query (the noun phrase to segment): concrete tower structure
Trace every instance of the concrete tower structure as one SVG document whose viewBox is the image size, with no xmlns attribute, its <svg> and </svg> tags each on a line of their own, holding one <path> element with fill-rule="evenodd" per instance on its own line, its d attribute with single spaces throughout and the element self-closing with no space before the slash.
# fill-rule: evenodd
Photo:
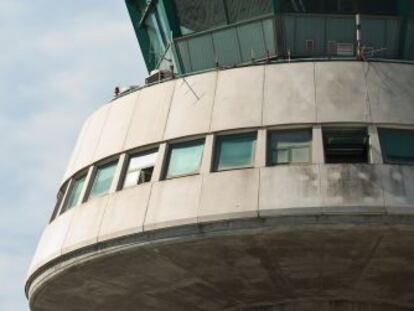
<svg viewBox="0 0 414 311">
<path fill-rule="evenodd" d="M 404 0 L 126 0 L 127 5 L 150 75 L 145 86 L 133 88 L 119 94 L 86 120 L 65 173 L 50 222 L 44 230 L 28 274 L 26 291 L 32 310 L 153 310 L 160 311 L 183 310 L 273 311 L 340 310 L 401 311 L 414 310 L 414 21 L 414 1 Z"/>
</svg>

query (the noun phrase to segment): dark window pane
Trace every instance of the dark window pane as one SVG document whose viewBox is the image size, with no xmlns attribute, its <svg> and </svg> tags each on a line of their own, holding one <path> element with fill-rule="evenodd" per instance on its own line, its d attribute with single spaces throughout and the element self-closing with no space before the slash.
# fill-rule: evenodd
<svg viewBox="0 0 414 311">
<path fill-rule="evenodd" d="M 323 134 L 325 154 L 325 159 L 326 163 L 368 163 L 368 137 L 366 129 L 357 129 L 343 128 L 341 129 L 324 129 Z"/>
<path fill-rule="evenodd" d="M 383 154 L 384 162 L 389 163 L 405 163 L 414 164 L 414 131 L 410 130 L 383 129 L 382 129 L 378 129 L 379 133 L 381 144 Z"/>
<path fill-rule="evenodd" d="M 251 166 L 253 164 L 254 150 L 254 146 L 256 138 L 256 133 L 250 133 L 248 134 L 241 134 L 235 135 L 221 136 L 217 138 L 216 149 L 215 170 L 222 170 L 243 167 Z"/>
</svg>

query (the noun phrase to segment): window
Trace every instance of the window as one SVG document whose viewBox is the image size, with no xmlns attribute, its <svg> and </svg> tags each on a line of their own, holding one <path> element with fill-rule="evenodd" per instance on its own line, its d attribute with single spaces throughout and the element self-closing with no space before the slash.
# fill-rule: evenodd
<svg viewBox="0 0 414 311">
<path fill-rule="evenodd" d="M 323 129 L 323 137 L 325 153 L 325 163 L 368 163 L 368 135 L 366 129 L 344 128 L 339 129 L 335 128 L 336 129 Z"/>
<path fill-rule="evenodd" d="M 235 23 L 244 20 L 249 19 L 268 14 L 273 14 L 273 9 L 272 0 L 224 0 L 225 8 L 228 14 L 229 23 Z"/>
<path fill-rule="evenodd" d="M 86 178 L 86 174 L 74 179 L 72 185 L 69 190 L 69 192 L 60 213 L 61 214 L 72 208 L 80 203 L 80 198 L 82 190 L 83 190 Z"/>
<path fill-rule="evenodd" d="M 303 130 L 294 130 L 274 131 L 269 133 L 268 140 L 268 165 L 275 165 L 295 163 L 307 163 L 311 162 L 311 145 L 312 135 L 310 129 L 305 129 Z"/>
<path fill-rule="evenodd" d="M 254 153 L 256 137 L 256 133 L 249 133 L 247 134 L 241 134 L 221 136 L 217 137 L 215 150 L 214 171 L 218 171 L 231 169 L 238 168 L 248 167 L 252 165 L 254 161 Z"/>
<path fill-rule="evenodd" d="M 136 185 L 143 183 L 150 182 L 152 177 L 153 169 L 158 155 L 158 151 L 152 151 L 145 153 L 134 156 L 131 157 L 129 161 L 123 184 L 123 188 Z"/>
<path fill-rule="evenodd" d="M 97 168 L 97 169 L 92 186 L 91 190 L 90 191 L 88 199 L 95 197 L 99 195 L 104 194 L 108 192 L 111 186 L 117 164 L 117 161 L 115 161 Z"/>
<path fill-rule="evenodd" d="M 204 143 L 204 139 L 194 141 L 174 144 L 170 146 L 169 151 L 168 157 L 167 166 L 165 177 L 169 178 L 186 175 L 198 173 L 201 162 L 202 155 Z"/>
<path fill-rule="evenodd" d="M 176 11 L 180 26 L 181 33 L 184 35 L 205 30 L 226 24 L 226 18 L 223 0 L 175 0 Z"/>
<path fill-rule="evenodd" d="M 59 191 L 57 195 L 56 202 L 53 211 L 52 215 L 49 222 L 52 222 L 57 216 L 62 200 L 66 191 L 67 185 L 67 183 L 65 183 L 61 189 Z"/>
<path fill-rule="evenodd" d="M 382 129 L 378 129 L 382 151 L 383 157 L 385 163 L 393 163 L 414 164 L 414 130 L 391 129 L 387 129 L 383 128 Z"/>
</svg>

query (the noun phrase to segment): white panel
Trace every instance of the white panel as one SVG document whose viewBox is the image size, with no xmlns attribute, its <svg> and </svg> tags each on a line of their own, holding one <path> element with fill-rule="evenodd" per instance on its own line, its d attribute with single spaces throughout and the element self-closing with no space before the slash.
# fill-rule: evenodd
<svg viewBox="0 0 414 311">
<path fill-rule="evenodd" d="M 109 195 L 106 195 L 92 199 L 86 203 L 79 206 L 74 209 L 74 213 L 67 236 L 64 243 L 62 252 L 66 253 L 85 246 L 96 243 L 98 240 L 98 235 L 107 203 Z"/>
<path fill-rule="evenodd" d="M 88 128 L 89 123 L 89 119 L 85 120 L 85 121 L 79 134 L 74 148 L 73 150 L 63 178 L 62 183 L 68 179 L 74 173 L 76 169 L 75 167 L 76 161 L 80 151 L 81 146 L 82 146 L 85 139 Z"/>
<path fill-rule="evenodd" d="M 141 232 L 143 229 L 144 219 L 147 207 L 151 187 L 151 183 L 146 183 L 123 190 L 111 195 L 106 208 L 99 235 L 99 240 L 104 240 L 118 237 L 119 236 Z"/>
<path fill-rule="evenodd" d="M 361 213 L 384 213 L 384 196 L 381 175 L 376 165 L 362 164 L 332 164 L 330 165 L 321 165 L 321 193 L 323 201 L 323 211 L 329 213 L 352 213 L 356 212 Z"/>
<path fill-rule="evenodd" d="M 269 125 L 295 123 L 309 123 L 316 122 L 315 88 L 314 85 L 314 63 L 300 63 L 298 64 L 291 64 L 269 65 L 265 67 L 264 105 L 263 120 L 264 125 Z"/>
<path fill-rule="evenodd" d="M 213 118 L 211 128 L 214 131 L 235 128 L 257 126 L 261 125 L 261 118 L 263 98 L 264 66 L 255 66 L 240 69 L 236 69 L 224 71 L 220 71 L 218 77 L 216 96 L 213 112 Z"/>
<path fill-rule="evenodd" d="M 214 220 L 235 218 L 256 217 L 258 214 L 258 199 L 259 169 L 245 169 L 243 170 L 237 170 L 213 173 L 205 176 L 203 180 L 200 208 L 198 215 L 199 221 L 210 221 Z"/>
<path fill-rule="evenodd" d="M 98 110 L 89 118 L 88 123 L 85 134 L 81 136 L 82 138 L 77 158 L 73 167 L 73 172 L 77 171 L 82 168 L 88 165 L 93 161 L 93 157 L 100 139 L 102 131 L 108 115 L 110 109 L 110 105 L 105 105 Z"/>
<path fill-rule="evenodd" d="M 308 213 L 320 212 L 320 184 L 319 167 L 316 165 L 278 165 L 280 166 L 269 167 L 261 169 L 260 180 L 260 193 L 259 214 L 262 216 L 268 216 L 281 214 Z"/>
<path fill-rule="evenodd" d="M 380 123 L 397 123 L 414 124 L 414 89 L 413 85 L 414 77 L 414 66 L 407 64 L 395 64 L 375 63 L 368 63 L 369 69 L 367 73 L 368 81 L 368 96 L 371 107 L 373 121 Z"/>
<path fill-rule="evenodd" d="M 317 114 L 319 122 L 336 122 L 345 121 L 350 122 L 369 121 L 369 111 L 367 103 L 367 88 L 365 74 L 368 65 L 364 62 L 320 62 L 316 64 L 316 70 L 315 74 L 316 80 L 316 92 Z"/>
<path fill-rule="evenodd" d="M 177 178 L 153 184 L 149 206 L 144 226 L 144 231 L 164 227 L 181 225 L 191 223 L 195 223 L 197 220 L 197 212 L 200 196 L 201 180 L 201 176 L 198 175 L 194 176 Z"/>
<path fill-rule="evenodd" d="M 164 129 L 165 127 L 170 104 L 173 94 L 176 81 L 172 81 L 163 83 L 142 89 L 139 97 L 134 109 L 124 148 L 128 149 L 151 143 L 157 142 L 162 140 Z"/>
<path fill-rule="evenodd" d="M 171 105 L 165 136 L 166 139 L 200 133 L 208 132 L 210 124 L 212 110 L 217 80 L 217 72 L 213 72 L 205 74 L 197 75 L 178 80 Z"/>
<path fill-rule="evenodd" d="M 97 149 L 94 156 L 95 161 L 116 153 L 121 151 L 125 140 L 130 122 L 133 109 L 138 96 L 139 96 L 139 92 L 135 92 L 133 93 L 122 97 L 112 102 L 110 106 L 110 110 L 101 135 Z"/>
<path fill-rule="evenodd" d="M 29 275 L 42 265 L 51 260 L 61 255 L 61 252 L 66 235 L 70 225 L 73 214 L 73 210 L 70 210 L 59 216 L 51 223 L 44 229 L 29 269 Z"/>
</svg>

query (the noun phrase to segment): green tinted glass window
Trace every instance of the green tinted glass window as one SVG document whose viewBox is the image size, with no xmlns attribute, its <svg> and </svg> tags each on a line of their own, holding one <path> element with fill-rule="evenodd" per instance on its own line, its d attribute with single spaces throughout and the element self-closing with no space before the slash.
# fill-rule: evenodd
<svg viewBox="0 0 414 311">
<path fill-rule="evenodd" d="M 203 149 L 204 144 L 204 140 L 198 140 L 194 141 L 171 145 L 169 151 L 169 155 L 167 163 L 166 178 L 168 178 L 185 175 L 193 174 L 198 172 L 200 167 Z"/>
<path fill-rule="evenodd" d="M 79 204 L 80 202 L 80 196 L 84 186 L 86 178 L 86 174 L 74 180 L 72 186 L 69 190 L 69 192 L 67 198 L 63 207 L 62 206 L 61 214 Z"/>
<path fill-rule="evenodd" d="M 382 150 L 384 162 L 389 163 L 401 163 L 414 164 L 414 131 L 410 130 L 384 129 L 378 129 Z"/>
<path fill-rule="evenodd" d="M 273 165 L 295 163 L 307 163 L 311 162 L 311 132 L 310 128 L 305 130 L 279 131 L 270 132 L 268 142 L 268 165 Z"/>
<path fill-rule="evenodd" d="M 218 171 L 223 170 L 243 167 L 247 167 L 252 165 L 254 160 L 254 153 L 256 137 L 256 133 L 249 133 L 247 134 L 242 134 L 221 136 L 217 137 L 216 146 L 215 161 L 215 165 L 214 170 Z"/>
<path fill-rule="evenodd" d="M 94 180 L 91 190 L 89 194 L 89 198 L 91 198 L 101 194 L 103 194 L 109 191 L 113 179 L 117 164 L 117 162 L 111 162 L 111 163 L 104 166 L 98 167 Z"/>
</svg>

